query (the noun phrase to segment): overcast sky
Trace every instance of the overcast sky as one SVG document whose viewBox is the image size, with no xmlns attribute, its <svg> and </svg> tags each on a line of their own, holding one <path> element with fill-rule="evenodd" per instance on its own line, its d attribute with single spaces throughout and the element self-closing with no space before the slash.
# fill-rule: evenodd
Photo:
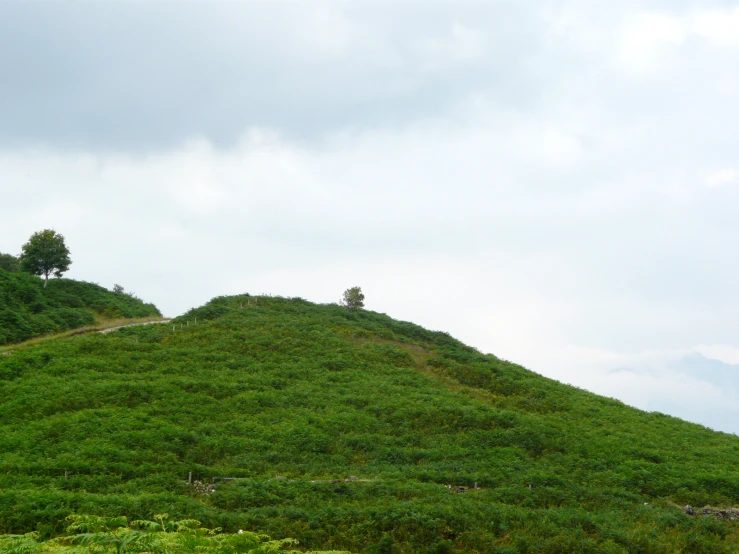
<svg viewBox="0 0 739 554">
<path fill-rule="evenodd" d="M 344 289 L 358 284 L 365 291 L 367 308 L 451 333 L 469 344 L 542 373 L 650 410 L 656 409 L 739 434 L 739 377 L 727 384 L 710 372 L 731 375 L 739 361 L 739 5 L 733 1 L 652 0 L 609 2 L 578 1 L 208 2 L 0 2 L 0 252 L 17 253 L 33 231 L 51 227 L 65 235 L 74 262 L 68 276 L 111 287 L 117 282 L 173 316 L 219 295 L 247 292 L 299 296 L 318 302 L 338 301 Z"/>
</svg>

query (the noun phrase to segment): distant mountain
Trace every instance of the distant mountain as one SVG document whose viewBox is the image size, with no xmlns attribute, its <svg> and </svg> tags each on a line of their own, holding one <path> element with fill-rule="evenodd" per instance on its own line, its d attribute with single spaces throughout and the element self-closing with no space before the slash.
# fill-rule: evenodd
<svg viewBox="0 0 739 554">
<path fill-rule="evenodd" d="M 75 329 L 94 324 L 102 319 L 133 318 L 162 315 L 153 304 L 148 304 L 128 294 L 117 294 L 95 284 L 66 279 L 51 279 L 45 289 L 40 278 L 21 272 L 10 272 L 0 269 L 0 345 L 15 343 L 48 334 Z"/>
<path fill-rule="evenodd" d="M 716 430 L 739 434 L 739 366 L 708 358 L 697 352 L 675 359 L 665 361 L 658 365 L 644 365 L 614 369 L 613 374 L 626 373 L 635 376 L 635 387 L 640 378 L 645 385 L 642 392 L 645 397 L 640 406 L 651 411 L 657 411 L 697 422 Z"/>
<path fill-rule="evenodd" d="M 0 533 L 39 532 L 43 538 L 61 533 L 65 515 L 80 513 L 147 519 L 165 512 L 174 520 L 190 517 L 234 533 L 241 529 L 300 539 L 300 548 L 375 553 L 720 553 L 739 552 L 736 522 L 701 514 L 700 507 L 739 505 L 739 438 L 663 415 L 644 412 L 544 377 L 463 344 L 448 335 L 368 311 L 349 311 L 337 305 L 316 305 L 303 300 L 243 295 L 217 298 L 163 326 L 131 327 L 107 335 L 88 334 L 19 347 L 0 361 Z M 685 514 L 684 505 L 691 504 L 698 515 Z"/>
<path fill-rule="evenodd" d="M 675 371 L 688 376 L 694 379 L 712 384 L 719 387 L 727 387 L 739 392 L 739 365 L 735 365 L 727 364 L 718 360 L 710 359 L 698 353 L 694 353 L 686 356 L 668 365 L 668 369 Z"/>
</svg>

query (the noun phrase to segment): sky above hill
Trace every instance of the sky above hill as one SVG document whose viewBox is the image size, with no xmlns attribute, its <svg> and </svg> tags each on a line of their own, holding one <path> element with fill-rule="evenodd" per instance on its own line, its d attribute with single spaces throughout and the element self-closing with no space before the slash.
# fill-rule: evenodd
<svg viewBox="0 0 739 554">
<path fill-rule="evenodd" d="M 299 296 L 318 302 L 337 301 L 346 287 L 361 285 L 369 308 L 450 333 L 468 343 L 558 379 L 650 409 L 658 409 L 735 433 L 736 386 L 713 380 L 700 357 L 719 361 L 729 373 L 739 361 L 739 258 L 735 253 L 739 231 L 739 5 L 726 1 L 644 1 L 328 2 L 33 2 L 0 0 L 0 252 L 17 253 L 32 232 L 51 226 L 66 236 L 74 264 L 68 276 L 111 286 L 117 282 L 173 316 L 216 295 L 246 292 Z"/>
</svg>

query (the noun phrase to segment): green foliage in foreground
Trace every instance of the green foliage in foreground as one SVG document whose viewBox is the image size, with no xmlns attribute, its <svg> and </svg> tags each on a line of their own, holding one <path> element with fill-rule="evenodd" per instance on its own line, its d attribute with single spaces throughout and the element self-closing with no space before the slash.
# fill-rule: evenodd
<svg viewBox="0 0 739 554">
<path fill-rule="evenodd" d="M 265 535 L 242 531 L 232 534 L 221 533 L 219 529 L 202 528 L 197 520 L 170 521 L 167 514 L 154 514 L 154 520 L 137 520 L 129 523 L 125 517 L 71 516 L 67 518 L 69 524 L 66 535 L 45 541 L 40 540 L 38 531 L 22 535 L 0 535 L 0 551 L 9 554 L 70 554 L 135 553 L 158 554 L 264 554 L 275 552 L 286 554 L 297 554 L 296 550 L 285 550 L 286 547 L 296 545 L 298 541 L 291 539 L 272 540 Z M 312 554 L 332 554 L 327 552 Z M 342 554 L 337 551 L 333 554 Z"/>
<path fill-rule="evenodd" d="M 44 288 L 42 279 L 22 272 L 12 273 L 0 269 L 0 345 L 19 342 L 47 334 L 78 328 L 95 323 L 95 313 L 106 318 L 155 316 L 160 314 L 154 305 L 145 303 L 130 295 L 113 293 L 98 285 L 66 279 L 56 279 L 49 282 L 48 287 Z"/>
<path fill-rule="evenodd" d="M 726 553 L 739 551 L 737 523 L 686 515 L 680 507 L 739 504 L 739 438 L 656 413 L 647 413 L 542 377 L 519 366 L 469 348 L 449 336 L 368 311 L 349 311 L 337 305 L 319 306 L 297 299 L 240 296 L 217 299 L 174 320 L 176 325 L 129 328 L 106 335 L 84 335 L 21 347 L 0 361 L 0 533 L 21 534 L 37 531 L 41 540 L 64 534 L 63 519 L 74 512 L 141 520 L 166 511 L 176 520 L 191 518 L 233 534 L 240 529 L 300 540 L 300 548 L 373 553 L 665 553 L 681 552 Z M 215 484 L 215 491 L 187 484 L 190 471 L 193 479 Z"/>
</svg>

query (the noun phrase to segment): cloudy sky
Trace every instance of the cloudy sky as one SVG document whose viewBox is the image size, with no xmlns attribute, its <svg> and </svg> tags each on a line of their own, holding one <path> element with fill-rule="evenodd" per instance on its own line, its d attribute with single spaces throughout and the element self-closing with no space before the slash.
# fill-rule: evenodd
<svg viewBox="0 0 739 554">
<path fill-rule="evenodd" d="M 346 287 L 362 286 L 370 309 L 446 331 L 472 345 L 545 374 L 649 410 L 660 410 L 723 430 L 739 431 L 739 298 L 739 5 L 734 1 L 643 0 L 459 1 L 126 2 L 0 1 L 0 252 L 17 253 L 33 231 L 51 227 L 65 235 L 74 263 L 68 276 L 111 287 L 116 282 L 174 316 L 217 295 L 247 292 L 299 296 L 318 302 L 337 301 Z"/>
</svg>

